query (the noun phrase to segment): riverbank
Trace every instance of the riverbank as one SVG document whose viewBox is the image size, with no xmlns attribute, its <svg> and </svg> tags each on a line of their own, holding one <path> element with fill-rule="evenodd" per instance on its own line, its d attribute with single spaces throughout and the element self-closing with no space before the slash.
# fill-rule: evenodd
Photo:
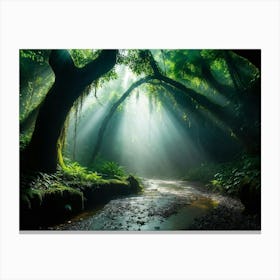
<svg viewBox="0 0 280 280">
<path fill-rule="evenodd" d="M 259 215 L 246 213 L 244 206 L 238 199 L 234 199 L 227 197 L 223 196 L 219 201 L 219 203 L 216 208 L 212 209 L 209 213 L 200 217 L 196 218 L 193 222 L 188 228 L 190 230 L 249 230 L 247 231 L 256 230 L 261 230 L 261 219 Z"/>
<path fill-rule="evenodd" d="M 78 214 L 93 208 L 100 204 L 104 204 L 117 197 L 124 196 L 141 191 L 140 183 L 131 175 L 125 178 L 111 179 L 103 179 L 101 178 L 82 180 L 72 176 L 66 178 L 61 176 L 61 173 L 51 175 L 40 173 L 29 177 L 25 176 L 21 181 L 20 208 L 20 230 L 30 230 L 47 229 L 49 226 L 66 221 Z"/>
<path fill-rule="evenodd" d="M 112 200 L 103 207 L 91 213 L 87 213 L 83 216 L 79 215 L 66 223 L 58 225 L 49 229 L 56 230 L 85 231 L 160 231 L 205 230 L 256 230 L 260 229 L 260 222 L 251 217 L 244 214 L 244 207 L 240 200 L 209 191 L 200 184 L 191 182 L 145 179 L 143 181 L 144 187 L 143 192 L 139 194 Z"/>
<path fill-rule="evenodd" d="M 190 230 L 250 230 L 261 230 L 261 218 L 260 213 L 252 213 L 247 211 L 245 206 L 237 196 L 231 196 L 226 193 L 221 192 L 205 186 L 205 184 L 198 182 L 193 182 L 194 185 L 199 189 L 204 192 L 206 196 L 211 197 L 219 202 L 217 206 L 206 214 L 200 217 L 197 217 L 193 222 L 188 228 Z"/>
</svg>

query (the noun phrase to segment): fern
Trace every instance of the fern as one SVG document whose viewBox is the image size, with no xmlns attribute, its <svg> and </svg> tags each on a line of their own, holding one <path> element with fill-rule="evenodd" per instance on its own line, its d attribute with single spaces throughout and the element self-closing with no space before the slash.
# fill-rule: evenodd
<svg viewBox="0 0 280 280">
<path fill-rule="evenodd" d="M 92 181 L 96 181 L 102 178 L 102 177 L 95 172 L 88 171 L 86 167 L 81 166 L 79 163 L 75 162 L 68 164 L 64 169 L 63 167 L 63 171 L 68 178 L 74 178 L 80 180 Z"/>
</svg>

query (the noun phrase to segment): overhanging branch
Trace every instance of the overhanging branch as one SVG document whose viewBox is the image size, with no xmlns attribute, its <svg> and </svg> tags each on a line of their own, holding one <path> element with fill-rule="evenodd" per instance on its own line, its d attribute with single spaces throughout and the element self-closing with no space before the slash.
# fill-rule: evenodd
<svg viewBox="0 0 280 280">
<path fill-rule="evenodd" d="M 112 106 L 110 110 L 106 116 L 105 117 L 102 123 L 98 133 L 97 139 L 91 159 L 92 163 L 95 159 L 100 149 L 102 144 L 102 140 L 107 127 L 110 120 L 120 104 L 127 98 L 134 89 L 147 82 L 155 78 L 154 76 L 147 76 L 133 83 L 125 92 Z"/>
</svg>

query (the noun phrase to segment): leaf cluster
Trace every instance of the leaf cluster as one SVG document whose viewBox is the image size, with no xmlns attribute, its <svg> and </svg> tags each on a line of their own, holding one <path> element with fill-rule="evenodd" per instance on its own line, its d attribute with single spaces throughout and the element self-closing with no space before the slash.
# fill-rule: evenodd
<svg viewBox="0 0 280 280">
<path fill-rule="evenodd" d="M 50 50 L 39 50 L 33 49 L 35 50 L 29 50 L 21 49 L 20 52 L 20 59 L 29 59 L 40 64 L 41 65 L 48 62 L 49 54 L 50 54 Z"/>
<path fill-rule="evenodd" d="M 117 162 L 111 161 L 107 161 L 100 158 L 98 158 L 95 162 L 91 168 L 91 169 L 96 171 L 97 173 L 102 174 L 102 177 L 115 178 L 122 178 L 126 176 L 126 171 L 125 173 L 124 167 L 120 166 Z"/>
<path fill-rule="evenodd" d="M 187 178 L 189 180 L 199 180 L 207 183 L 208 188 L 212 190 L 221 192 L 236 196 L 238 196 L 241 189 L 244 185 L 249 185 L 256 190 L 260 190 L 261 185 L 260 174 L 260 161 L 259 157 L 254 157 L 245 155 L 237 160 L 233 162 L 222 163 L 218 164 L 206 164 L 197 168 L 192 169 L 188 171 Z"/>
<path fill-rule="evenodd" d="M 71 56 L 76 67 L 81 68 L 93 60 L 97 58 L 101 51 L 101 50 L 83 49 L 70 49 L 68 50 Z"/>
<path fill-rule="evenodd" d="M 134 74 L 140 75 L 142 74 L 149 75 L 153 74 L 153 71 L 150 64 L 150 59 L 149 55 L 150 55 L 148 50 L 120 50 L 118 55 L 117 62 L 118 64 L 122 64 L 127 66 L 131 69 Z"/>
<path fill-rule="evenodd" d="M 71 56 L 76 67 L 81 68 L 97 58 L 101 52 L 101 50 L 100 49 L 96 50 L 92 49 L 70 49 L 68 50 Z M 118 77 L 116 72 L 115 67 L 109 71 L 99 79 L 93 83 L 96 88 L 102 87 L 105 83 Z"/>
<path fill-rule="evenodd" d="M 20 134 L 20 151 L 23 151 L 26 147 L 30 141 L 31 139 L 31 135 L 32 137 L 31 133 L 27 133 L 23 134 Z"/>
<path fill-rule="evenodd" d="M 76 162 L 73 162 L 64 167 L 62 171 L 63 173 L 62 175 L 67 179 L 71 179 L 83 181 L 93 181 L 93 182 L 97 181 L 102 178 L 102 177 L 95 172 L 90 171 L 85 167 L 81 166 L 80 164 Z"/>
<path fill-rule="evenodd" d="M 53 174 L 49 174 L 40 172 L 36 172 L 36 173 L 25 174 L 21 174 L 21 187 L 24 189 L 42 190 L 46 190 L 50 188 L 52 186 L 62 182 L 61 174 L 58 172 Z"/>
</svg>

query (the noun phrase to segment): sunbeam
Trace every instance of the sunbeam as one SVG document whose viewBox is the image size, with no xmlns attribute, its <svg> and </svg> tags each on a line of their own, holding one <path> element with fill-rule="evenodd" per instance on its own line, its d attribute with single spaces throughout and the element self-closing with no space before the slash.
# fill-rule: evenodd
<svg viewBox="0 0 280 280">
<path fill-rule="evenodd" d="M 189 137 L 187 132 L 183 128 L 181 124 L 174 118 L 170 114 L 163 106 L 158 106 L 159 108 L 154 110 L 150 110 L 149 100 L 146 93 L 141 91 L 138 98 L 135 94 L 131 96 L 124 106 L 124 111 L 122 121 L 119 130 L 115 136 L 118 146 L 120 163 L 132 171 L 143 176 L 158 177 L 179 176 L 190 166 L 197 163 L 203 159 L 203 155 L 199 153 L 197 147 Z M 114 139 L 110 140 L 114 143 Z"/>
<path fill-rule="evenodd" d="M 260 229 L 261 184 L 260 175 L 260 51 L 224 50 L 113 50 L 70 49 L 66 50 L 20 50 L 20 57 L 20 158 L 21 177 L 20 200 L 20 229 L 134 230 L 241 229 Z"/>
</svg>

